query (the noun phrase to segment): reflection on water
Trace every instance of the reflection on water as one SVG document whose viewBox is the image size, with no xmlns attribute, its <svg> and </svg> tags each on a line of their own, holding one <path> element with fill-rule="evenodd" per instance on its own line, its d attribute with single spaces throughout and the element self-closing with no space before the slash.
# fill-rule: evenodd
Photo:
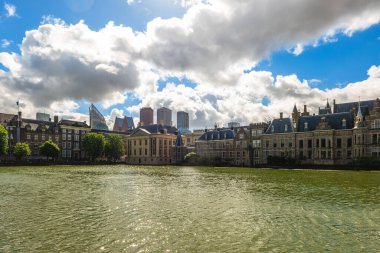
<svg viewBox="0 0 380 253">
<path fill-rule="evenodd" d="M 0 168 L 0 252 L 196 252 L 375 252 L 379 251 L 380 231 L 380 172 L 264 170 L 225 168 L 173 167 L 90 166 L 85 167 L 17 168 Z"/>
</svg>

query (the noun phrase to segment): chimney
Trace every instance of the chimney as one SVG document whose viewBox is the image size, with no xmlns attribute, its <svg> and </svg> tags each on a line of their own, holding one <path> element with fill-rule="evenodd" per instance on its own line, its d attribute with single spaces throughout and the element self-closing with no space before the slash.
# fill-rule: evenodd
<svg viewBox="0 0 380 253">
<path fill-rule="evenodd" d="M 307 105 L 304 105 L 304 113 L 307 113 Z"/>
<path fill-rule="evenodd" d="M 283 119 L 283 112 L 280 112 L 280 119 Z"/>
<path fill-rule="evenodd" d="M 19 121 L 22 121 L 22 113 L 20 110 L 18 113 L 18 117 Z"/>
<path fill-rule="evenodd" d="M 58 123 L 58 116 L 56 114 L 54 117 L 54 123 Z"/>
<path fill-rule="evenodd" d="M 51 122 L 51 118 L 49 116 L 49 122 Z"/>
</svg>

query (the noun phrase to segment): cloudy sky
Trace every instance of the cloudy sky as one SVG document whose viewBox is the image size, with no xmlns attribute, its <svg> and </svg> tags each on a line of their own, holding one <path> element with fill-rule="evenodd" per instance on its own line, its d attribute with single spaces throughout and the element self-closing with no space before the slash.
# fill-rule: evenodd
<svg viewBox="0 0 380 253">
<path fill-rule="evenodd" d="M 23 0 L 0 1 L 0 104 L 1 112 L 17 113 L 16 101 L 21 100 L 23 116 L 34 118 L 37 111 L 55 114 L 68 119 L 88 120 L 88 107 L 93 102 L 112 125 L 115 116 L 128 115 L 138 119 L 140 106 L 150 106 L 156 108 L 164 106 L 172 109 L 174 122 L 176 111 L 183 110 L 189 112 L 191 128 L 201 128 L 217 124 L 222 125 L 233 120 L 244 124 L 263 121 L 276 117 L 280 111 L 289 116 L 295 103 L 301 108 L 306 103 L 312 112 L 325 105 L 327 99 L 342 102 L 380 98 L 380 1 L 376 0 L 282 0 L 60 0 L 56 1 L 44 0 L 27 1 Z"/>
</svg>

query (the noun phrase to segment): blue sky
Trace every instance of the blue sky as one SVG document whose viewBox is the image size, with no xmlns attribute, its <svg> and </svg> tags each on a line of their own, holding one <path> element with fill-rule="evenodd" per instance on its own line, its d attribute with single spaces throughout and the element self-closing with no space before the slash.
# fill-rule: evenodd
<svg viewBox="0 0 380 253">
<path fill-rule="evenodd" d="M 348 99 L 348 94 L 356 93 L 344 88 L 354 83 L 363 82 L 368 79 L 368 70 L 373 66 L 378 67 L 380 59 L 380 13 L 376 1 L 364 1 L 360 10 L 352 0 L 340 0 L 336 2 L 342 8 L 331 11 L 327 3 L 318 7 L 314 12 L 321 11 L 321 17 L 313 16 L 312 8 L 306 3 L 299 7 L 304 12 L 311 11 L 306 22 L 300 26 L 296 17 L 285 21 L 286 25 L 267 14 L 249 21 L 252 15 L 236 14 L 237 27 L 234 21 L 234 12 L 228 20 L 223 17 L 227 10 L 239 10 L 241 3 L 222 0 L 205 1 L 147 0 L 136 1 L 118 0 L 68 0 L 56 1 L 40 0 L 32 1 L 14 0 L 0 2 L 0 52 L 4 53 L 0 61 L 0 69 L 5 70 L 7 77 L 0 81 L 1 86 L 9 91 L 18 87 L 28 87 L 29 94 L 24 94 L 25 90 L 17 90 L 33 108 L 29 113 L 42 109 L 57 114 L 57 107 L 48 98 L 46 103 L 28 98 L 32 92 L 38 93 L 41 89 L 30 88 L 28 83 L 16 73 L 11 55 L 17 54 L 22 69 L 38 78 L 40 71 L 33 66 L 26 55 L 37 56 L 31 47 L 26 47 L 29 51 L 23 56 L 20 51 L 21 44 L 30 45 L 31 38 L 26 38 L 27 31 L 36 30 L 36 34 L 42 34 L 43 22 L 48 23 L 46 17 L 58 18 L 64 23 L 66 37 L 71 24 L 80 30 L 76 25 L 83 19 L 87 30 L 98 34 L 111 20 L 115 27 L 130 27 L 135 34 L 124 38 L 127 44 L 141 33 L 145 35 L 144 39 L 130 42 L 134 49 L 126 55 L 132 59 L 121 66 L 132 66 L 132 70 L 137 69 L 137 76 L 132 76 L 130 80 L 138 80 L 137 84 L 128 83 L 123 86 L 123 77 L 116 77 L 117 81 L 105 81 L 106 91 L 104 96 L 79 94 L 88 83 L 81 83 L 82 78 L 74 74 L 78 89 L 78 95 L 74 90 L 59 101 L 72 106 L 61 112 L 62 116 L 71 114 L 76 118 L 86 115 L 89 103 L 94 102 L 102 113 L 111 118 L 122 113 L 138 117 L 138 107 L 147 105 L 156 107 L 162 104 L 176 110 L 190 110 L 194 125 L 201 126 L 214 121 L 224 123 L 230 119 L 236 119 L 246 123 L 271 115 L 284 105 L 277 97 L 282 86 L 295 91 L 306 88 L 301 93 L 285 100 L 288 104 L 305 103 L 311 95 L 315 106 L 318 100 L 340 95 L 339 91 L 329 92 L 336 88 L 342 89 L 342 99 Z M 242 94 L 252 94 L 244 98 L 249 108 L 266 112 L 258 116 L 240 115 L 241 109 L 235 107 L 233 92 L 249 87 Z M 87 56 L 77 55 L 69 48 L 65 57 L 58 56 L 53 63 L 63 61 L 60 66 L 65 70 L 64 63 L 68 57 L 82 63 Z M 95 71 L 113 69 L 116 60 L 101 65 L 96 57 Z M 272 5 L 268 1 L 266 6 L 268 13 L 276 12 L 276 6 Z M 282 8 L 292 8 L 292 2 L 284 1 Z M 295 55 L 294 48 L 302 44 L 302 51 Z M 46 78 L 46 74 L 50 74 L 58 80 L 63 79 L 50 72 L 40 76 Z M 112 102 L 113 92 L 117 92 L 118 102 Z M 252 8 L 265 3 L 252 1 Z M 56 23 L 48 32 L 59 31 Z M 277 88 L 276 93 L 270 89 L 271 84 Z M 198 35 L 193 37 L 187 35 L 189 31 Z M 278 35 L 270 34 L 278 27 Z M 102 48 L 94 50 L 94 56 L 100 52 Z M 308 87 L 301 86 L 306 79 Z M 151 32 L 147 32 L 147 24 L 151 27 Z M 224 90 L 212 93 L 216 88 Z M 43 40 L 36 36 L 32 40 Z M 125 77 L 129 81 L 129 71 Z M 43 84 L 49 86 L 47 79 Z M 194 95 L 186 97 L 185 93 Z M 40 97 L 47 98 L 45 93 Z M 51 86 L 56 85 L 56 79 Z"/>
</svg>

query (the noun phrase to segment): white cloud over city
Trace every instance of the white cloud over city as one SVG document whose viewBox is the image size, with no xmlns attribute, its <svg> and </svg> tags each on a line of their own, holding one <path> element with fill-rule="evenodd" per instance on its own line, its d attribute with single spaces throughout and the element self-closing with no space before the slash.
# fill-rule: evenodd
<svg viewBox="0 0 380 253">
<path fill-rule="evenodd" d="M 46 19 L 36 30 L 27 31 L 20 47 L 21 53 L 0 53 L 0 62 L 8 71 L 0 71 L 0 107 L 10 111 L 18 97 L 25 101 L 25 114 L 33 116 L 36 110 L 44 110 L 69 117 L 84 119 L 85 115 L 74 113 L 78 107 L 78 101 L 96 102 L 107 108 L 113 108 L 112 113 L 106 117 L 111 125 L 113 117 L 127 111 L 137 111 L 139 106 L 151 106 L 156 108 L 162 105 L 178 110 L 184 110 L 190 113 L 194 127 L 202 127 L 216 123 L 224 123 L 233 119 L 246 123 L 264 120 L 270 117 L 276 117 L 279 111 L 290 112 L 294 103 L 301 107 L 306 101 L 310 108 L 316 108 L 328 98 L 343 101 L 351 100 L 361 94 L 362 99 L 380 97 L 379 81 L 380 71 L 378 66 L 369 66 L 368 79 L 348 85 L 342 89 L 322 90 L 311 87 L 312 81 L 300 80 L 296 75 L 276 76 L 269 72 L 259 71 L 244 72 L 274 52 L 280 50 L 289 50 L 296 55 L 302 54 L 306 46 L 334 42 L 334 35 L 341 33 L 351 36 L 357 31 L 363 30 L 380 22 L 380 2 L 373 0 L 358 1 L 352 0 L 320 1 L 252 1 L 211 0 L 207 1 L 180 1 L 187 8 L 184 17 L 167 19 L 157 18 L 148 23 L 146 31 L 136 31 L 131 28 L 110 23 L 100 30 L 91 30 L 84 21 L 74 24 L 68 24 L 58 19 Z M 157 81 L 170 77 L 185 77 L 197 84 L 191 88 L 183 84 L 177 85 L 169 83 L 159 91 Z M 127 93 L 132 93 L 142 101 L 140 105 L 119 109 L 127 98 Z M 264 96 L 271 100 L 268 106 L 261 104 Z"/>
</svg>

